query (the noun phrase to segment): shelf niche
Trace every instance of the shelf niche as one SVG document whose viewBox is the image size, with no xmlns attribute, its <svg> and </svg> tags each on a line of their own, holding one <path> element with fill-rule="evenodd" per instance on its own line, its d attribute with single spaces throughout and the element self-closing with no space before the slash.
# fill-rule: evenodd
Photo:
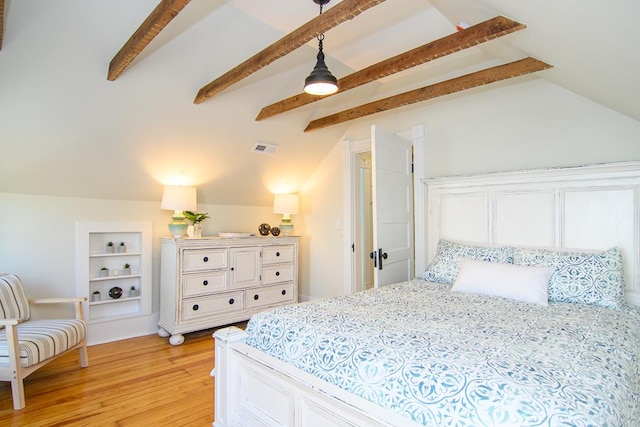
<svg viewBox="0 0 640 427">
<path fill-rule="evenodd" d="M 152 310 L 151 259 L 151 223 L 145 222 L 76 222 L 76 285 L 77 295 L 87 297 L 87 302 L 83 304 L 86 318 L 88 325 L 150 315 Z M 122 295 L 118 298 L 109 297 L 109 290 L 115 287 L 122 288 Z M 91 301 L 94 291 L 100 292 L 100 301 Z M 108 269 L 109 275 L 100 277 L 100 271 L 103 267 Z M 125 264 L 130 264 L 130 274 L 122 273 Z M 107 245 L 111 241 L 115 247 L 114 252 L 108 252 Z M 132 286 L 138 291 L 136 296 L 128 296 Z M 117 252 L 121 242 L 125 244 L 126 250 Z"/>
</svg>

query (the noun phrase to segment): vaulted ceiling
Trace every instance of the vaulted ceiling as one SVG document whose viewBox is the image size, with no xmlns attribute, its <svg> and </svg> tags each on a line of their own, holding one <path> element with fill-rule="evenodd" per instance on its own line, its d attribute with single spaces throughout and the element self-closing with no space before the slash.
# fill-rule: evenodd
<svg viewBox="0 0 640 427">
<path fill-rule="evenodd" d="M 355 89 L 256 120 L 263 109 L 300 94 L 304 79 L 315 63 L 318 42 L 313 39 L 194 105 L 199 90 L 318 16 L 318 6 L 311 0 L 212 0 L 176 1 L 180 12 L 163 27 L 149 33 L 140 51 L 116 76 L 107 80 L 109 64 L 159 3 L 155 0 L 70 0 L 58 3 L 45 0 L 5 0 L 0 65 L 0 133 L 3 155 L 0 164 L 7 178 L 0 183 L 0 191 L 119 199 L 158 200 L 162 182 L 197 185 L 201 202 L 242 205 L 271 203 L 270 191 L 297 191 L 355 119 L 375 121 L 376 114 L 401 114 L 404 107 L 384 112 L 373 102 L 421 91 L 427 103 L 441 102 L 433 93 L 447 83 L 489 68 L 497 69 L 530 57 L 554 66 L 531 76 L 547 80 L 640 121 L 640 85 L 636 76 L 640 57 L 634 45 L 640 34 L 633 21 L 640 13 L 640 3 L 626 0 L 594 5 L 580 1 L 446 0 L 385 0 L 374 6 L 326 31 L 324 46 L 329 68 L 340 79 L 395 56 L 455 33 L 460 20 L 472 26 L 502 15 L 524 24 L 526 28 L 429 62 L 376 79 Z M 279 145 L 274 155 L 260 155 L 250 151 L 257 142 Z M 340 114 L 342 119 L 304 133 L 307 126 Z M 364 108 L 353 109 L 368 104 L 372 116 L 358 119 Z M 325 15 L 342 3 L 334 0 L 325 7 Z"/>
</svg>

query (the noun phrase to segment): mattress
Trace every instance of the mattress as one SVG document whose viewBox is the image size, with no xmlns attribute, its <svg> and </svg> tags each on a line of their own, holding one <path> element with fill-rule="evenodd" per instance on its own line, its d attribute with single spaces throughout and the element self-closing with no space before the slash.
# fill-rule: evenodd
<svg viewBox="0 0 640 427">
<path fill-rule="evenodd" d="M 449 286 L 416 279 L 411 281 L 350 295 L 277 308 L 254 315 L 247 326 L 248 344 L 313 375 L 378 405 L 426 426 L 493 426 L 497 425 L 540 426 L 636 426 L 640 415 L 640 314 L 636 308 L 625 306 L 619 310 L 581 304 L 551 303 L 547 306 L 521 303 L 501 298 L 451 292 Z"/>
</svg>

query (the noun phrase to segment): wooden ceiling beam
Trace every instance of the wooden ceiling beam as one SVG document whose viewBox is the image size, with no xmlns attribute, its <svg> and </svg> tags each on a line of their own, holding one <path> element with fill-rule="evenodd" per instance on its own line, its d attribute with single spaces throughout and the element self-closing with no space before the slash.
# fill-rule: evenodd
<svg viewBox="0 0 640 427">
<path fill-rule="evenodd" d="M 357 16 L 361 13 L 384 2 L 386 0 L 343 0 L 339 3 L 269 46 L 263 50 L 211 82 L 200 89 L 194 101 L 195 104 L 199 104 L 216 95 L 222 91 L 303 45 L 334 27 Z"/>
<path fill-rule="evenodd" d="M 465 49 L 525 28 L 525 25 L 502 16 L 498 16 L 493 18 L 403 53 L 370 66 L 362 70 L 353 73 L 338 80 L 339 93 L 352 89 L 385 77 Z M 265 107 L 261 110 L 255 120 L 259 121 L 291 110 L 322 99 L 328 96 L 315 96 L 303 92 Z"/>
<path fill-rule="evenodd" d="M 529 57 L 524 59 L 472 73 L 401 94 L 396 95 L 311 121 L 303 132 L 308 132 L 396 108 L 420 102 L 460 91 L 535 72 L 551 68 L 552 66 L 536 59 Z"/>
<path fill-rule="evenodd" d="M 137 55 L 141 53 L 145 47 L 149 44 L 191 0 L 162 0 L 118 52 L 110 62 L 107 79 L 112 82 L 124 71 Z"/>
<path fill-rule="evenodd" d="M 4 0 L 0 0 L 0 51 L 2 48 L 3 37 L 4 23 L 4 14 L 5 4 Z"/>
</svg>

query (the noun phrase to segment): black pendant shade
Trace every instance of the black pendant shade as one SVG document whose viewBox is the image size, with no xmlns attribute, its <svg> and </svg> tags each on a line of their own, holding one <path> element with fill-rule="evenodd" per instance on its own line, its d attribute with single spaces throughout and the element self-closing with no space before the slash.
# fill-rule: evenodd
<svg viewBox="0 0 640 427">
<path fill-rule="evenodd" d="M 314 68 L 310 74 L 305 80 L 304 92 L 313 95 L 329 95 L 338 91 L 337 79 L 329 70 L 324 61 L 323 44 L 324 34 L 320 34 L 317 38 L 319 43 L 319 51 L 317 55 L 317 61 Z M 315 3 L 320 5 L 320 14 L 322 14 L 323 5 L 329 2 L 331 0 L 313 0 Z"/>
<path fill-rule="evenodd" d="M 310 74 L 305 80 L 304 92 L 314 95 L 327 95 L 335 93 L 338 90 L 337 79 L 328 69 L 324 61 L 324 55 L 322 49 L 322 41 L 320 41 L 319 51 L 317 55 L 317 62 L 314 68 Z"/>
</svg>

